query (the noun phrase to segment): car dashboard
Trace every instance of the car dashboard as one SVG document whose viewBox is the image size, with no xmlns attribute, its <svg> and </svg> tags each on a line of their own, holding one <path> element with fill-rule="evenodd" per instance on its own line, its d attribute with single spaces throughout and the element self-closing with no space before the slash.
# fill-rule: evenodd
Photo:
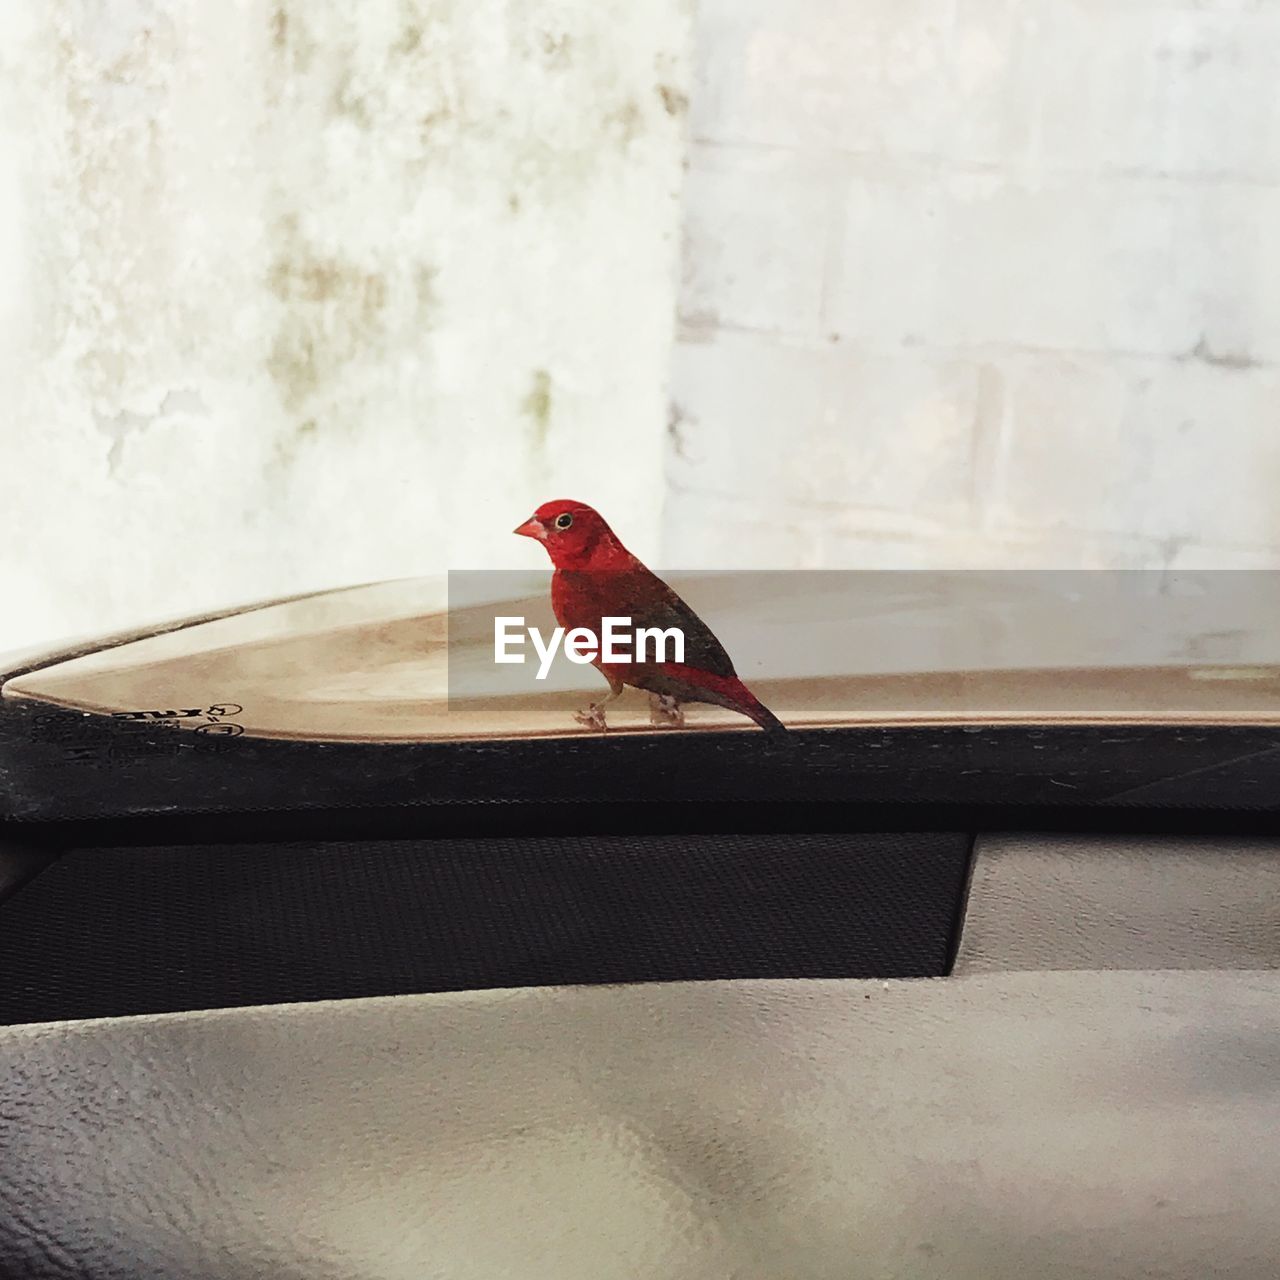
<svg viewBox="0 0 1280 1280">
<path fill-rule="evenodd" d="M 1218 662 L 1044 665 L 867 672 L 854 653 L 765 685 L 791 731 L 774 739 L 712 713 L 675 732 L 626 721 L 603 735 L 573 728 L 565 690 L 495 695 L 427 687 L 450 642 L 419 585 L 287 600 L 11 662 L 0 703 L 0 1272 L 23 1277 L 624 1277 L 958 1277 L 1270 1276 L 1276 1271 L 1280 1034 L 1280 667 L 1259 648 Z M 407 675 L 402 629 L 433 637 Z"/>
</svg>

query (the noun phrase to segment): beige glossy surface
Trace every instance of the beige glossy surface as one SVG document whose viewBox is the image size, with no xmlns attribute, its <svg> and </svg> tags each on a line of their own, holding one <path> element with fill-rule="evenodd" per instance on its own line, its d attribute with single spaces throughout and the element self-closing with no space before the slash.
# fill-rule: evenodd
<svg viewBox="0 0 1280 1280">
<path fill-rule="evenodd" d="M 1272 605 L 1242 576 L 1234 595 L 1209 577 L 1215 596 L 1206 603 L 1203 588 L 1156 595 L 1108 575 L 868 575 L 853 584 L 846 574 L 672 576 L 672 580 L 722 637 L 746 682 L 791 726 L 939 723 L 1162 722 L 1280 724 L 1280 643 L 1267 623 Z M 510 611 L 549 627 L 545 575 L 495 575 L 496 597 L 449 610 L 444 579 L 408 580 L 355 588 L 277 604 L 60 662 L 8 681 L 2 693 L 102 714 L 191 712 L 173 721 L 178 727 L 276 737 L 389 741 L 583 733 L 572 712 L 605 691 L 596 671 L 560 661 L 542 686 L 523 668 L 496 669 L 492 662 L 492 616 Z M 630 690 L 609 712 L 613 731 L 654 733 L 644 695 Z M 753 728 L 742 718 L 712 707 L 692 707 L 688 728 Z"/>
</svg>

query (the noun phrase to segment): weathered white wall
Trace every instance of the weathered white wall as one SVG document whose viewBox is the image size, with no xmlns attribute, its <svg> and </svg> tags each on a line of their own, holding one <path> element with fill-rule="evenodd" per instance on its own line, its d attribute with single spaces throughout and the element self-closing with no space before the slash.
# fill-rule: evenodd
<svg viewBox="0 0 1280 1280">
<path fill-rule="evenodd" d="M 641 553 L 671 565 L 1280 565 L 1280 0 L 699 0 L 680 321 L 670 413 L 667 398 L 692 0 L 238 0 L 8 0 L 0 65 L 0 649 L 281 592 L 452 567 L 542 563 L 507 531 L 540 498 L 570 494 L 598 502 Z"/>
<path fill-rule="evenodd" d="M 538 552 L 509 533 L 539 500 L 593 495 L 645 553 L 657 550 L 688 68 L 687 0 L 225 0 L 7 0 L 0 62 L 0 649 L 279 593 L 454 567 L 521 564 Z"/>
<path fill-rule="evenodd" d="M 1280 566 L 1280 0 L 700 0 L 684 278 L 671 422 L 665 561 L 689 565 Z"/>
</svg>

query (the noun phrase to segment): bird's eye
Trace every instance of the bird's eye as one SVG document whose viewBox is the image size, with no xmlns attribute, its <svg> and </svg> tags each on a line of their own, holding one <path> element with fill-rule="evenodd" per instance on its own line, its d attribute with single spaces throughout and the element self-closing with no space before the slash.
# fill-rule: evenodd
<svg viewBox="0 0 1280 1280">
<path fill-rule="evenodd" d="M 564 530 L 570 528 L 573 522 L 573 517 L 571 513 L 564 512 L 555 518 L 554 524 L 557 529 Z"/>
</svg>

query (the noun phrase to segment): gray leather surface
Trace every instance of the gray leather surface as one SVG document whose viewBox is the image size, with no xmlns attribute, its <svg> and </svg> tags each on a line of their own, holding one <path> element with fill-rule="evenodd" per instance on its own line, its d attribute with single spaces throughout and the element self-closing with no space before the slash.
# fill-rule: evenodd
<svg viewBox="0 0 1280 1280">
<path fill-rule="evenodd" d="M 969 897 L 955 970 L 959 973 L 1039 969 L 1146 969 L 1171 968 L 1270 969 L 1280 967 L 1280 841 L 1133 837 L 986 835 L 977 842 Z"/>
<path fill-rule="evenodd" d="M 475 993 L 229 1011 L 7 1029 L 0 1037 L 0 1275 L 152 1278 L 412 1278 L 846 1280 L 857 1277 L 964 1280 L 1269 1277 L 1280 1273 L 1280 973 L 1071 973 L 990 975 L 919 982 L 758 982 Z"/>
</svg>

